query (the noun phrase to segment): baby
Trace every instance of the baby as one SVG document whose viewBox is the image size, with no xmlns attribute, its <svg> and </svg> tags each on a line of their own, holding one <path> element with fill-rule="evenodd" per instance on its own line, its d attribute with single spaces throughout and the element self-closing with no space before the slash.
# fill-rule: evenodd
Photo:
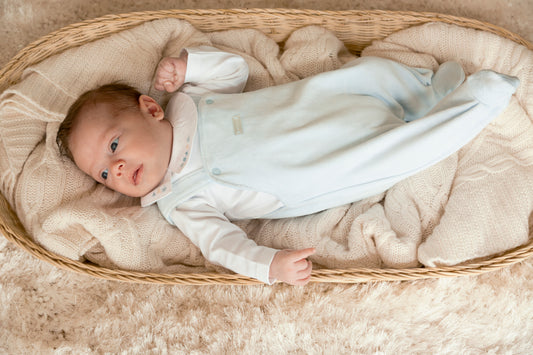
<svg viewBox="0 0 533 355">
<path fill-rule="evenodd" d="M 231 221 L 254 218 L 283 218 L 301 216 L 355 201 L 383 192 L 396 183 L 442 160 L 466 144 L 506 107 L 518 84 L 518 79 L 490 71 L 481 71 L 464 80 L 464 72 L 456 62 L 444 63 L 436 73 L 426 69 L 411 68 L 386 59 L 368 57 L 355 60 L 340 69 L 295 82 L 241 94 L 247 80 L 249 68 L 240 56 L 204 46 L 184 49 L 178 58 L 162 58 L 155 75 L 154 89 L 174 92 L 165 110 L 153 99 L 126 85 L 116 84 L 105 85 L 82 94 L 71 107 L 58 132 L 57 140 L 62 152 L 69 156 L 82 171 L 109 188 L 132 197 L 140 197 L 142 207 L 156 203 L 169 223 L 175 225 L 197 245 L 207 259 L 234 271 L 270 284 L 277 280 L 296 285 L 305 285 L 310 279 L 312 264 L 308 259 L 316 249 L 279 250 L 258 245 Z"/>
</svg>

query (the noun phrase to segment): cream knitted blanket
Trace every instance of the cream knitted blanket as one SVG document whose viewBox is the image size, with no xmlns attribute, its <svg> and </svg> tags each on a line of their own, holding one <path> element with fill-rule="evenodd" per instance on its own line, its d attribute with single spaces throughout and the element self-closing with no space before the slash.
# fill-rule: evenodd
<svg viewBox="0 0 533 355">
<path fill-rule="evenodd" d="M 201 33 L 184 21 L 166 19 L 147 23 L 50 58 L 26 70 L 21 81 L 0 95 L 0 188 L 15 209 L 22 222 L 36 241 L 53 252 L 78 260 L 89 259 L 105 266 L 134 270 L 161 272 L 200 272 L 219 268 L 208 263 L 182 233 L 165 222 L 155 207 L 140 209 L 138 200 L 122 196 L 96 184 L 66 159 L 59 156 L 55 136 L 59 124 L 71 103 L 84 91 L 102 84 L 118 80 L 131 84 L 165 104 L 168 98 L 150 87 L 154 70 L 161 56 L 177 54 L 182 47 L 209 44 L 240 54 L 248 61 L 251 75 L 246 91 L 293 80 L 338 67 L 353 57 L 331 33 L 318 27 L 306 27 L 295 32 L 286 42 L 283 51 L 271 39 L 254 30 L 238 30 L 207 34 Z M 533 133 L 530 116 L 533 109 L 532 80 L 533 54 L 523 47 L 491 34 L 443 24 L 429 24 L 399 32 L 367 48 L 363 54 L 383 56 L 414 66 L 436 68 L 439 63 L 452 59 L 460 61 L 467 73 L 487 68 L 519 77 L 522 82 L 509 108 L 472 142 L 458 153 L 431 168 L 396 185 L 385 194 L 310 216 L 284 220 L 258 220 L 242 222 L 240 226 L 260 244 L 280 248 L 298 248 L 314 246 L 318 249 L 313 261 L 325 267 L 408 267 L 422 265 L 454 264 L 500 252 L 527 242 L 529 234 L 529 217 L 532 207 L 531 191 L 533 186 Z"/>
</svg>

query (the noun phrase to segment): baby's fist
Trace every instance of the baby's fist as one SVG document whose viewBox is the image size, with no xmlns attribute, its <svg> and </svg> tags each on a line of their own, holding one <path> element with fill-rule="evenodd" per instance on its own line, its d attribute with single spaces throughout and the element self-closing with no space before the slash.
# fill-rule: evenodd
<svg viewBox="0 0 533 355">
<path fill-rule="evenodd" d="M 270 271 L 269 275 L 271 279 L 275 279 L 294 285 L 304 285 L 308 283 L 310 279 L 312 269 L 312 265 L 311 261 L 307 260 L 307 257 L 315 253 L 315 248 L 306 248 L 308 249 L 292 250 L 280 250 L 275 254 L 270 267 Z"/>
<path fill-rule="evenodd" d="M 173 92 L 179 89 L 184 84 L 187 65 L 187 51 L 178 58 L 172 57 L 164 57 L 159 63 L 157 68 L 155 77 L 154 88 L 161 91 Z"/>
</svg>

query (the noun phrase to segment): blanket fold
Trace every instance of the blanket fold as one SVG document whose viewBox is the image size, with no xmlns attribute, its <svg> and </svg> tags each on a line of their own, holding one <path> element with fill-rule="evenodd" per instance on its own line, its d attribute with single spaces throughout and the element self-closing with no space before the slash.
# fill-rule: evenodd
<svg viewBox="0 0 533 355">
<path fill-rule="evenodd" d="M 132 85 L 165 105 L 170 95 L 153 90 L 153 74 L 162 56 L 177 55 L 186 46 L 211 45 L 243 56 L 251 69 L 246 91 L 296 80 L 325 71 L 336 69 L 354 57 L 330 31 L 317 26 L 304 27 L 294 32 L 281 50 L 278 44 L 262 33 L 252 29 L 202 33 L 183 20 L 165 19 L 146 23 L 52 57 L 26 70 L 21 81 L 0 94 L 0 189 L 15 209 L 25 227 L 38 243 L 58 254 L 82 261 L 87 258 L 103 266 L 132 270 L 159 272 L 200 272 L 223 269 L 207 262 L 196 247 L 176 228 L 168 225 L 155 207 L 141 208 L 137 199 L 122 196 L 95 183 L 77 169 L 71 161 L 59 155 L 55 139 L 57 129 L 71 103 L 83 92 L 105 83 L 119 81 Z M 362 54 L 389 58 L 413 66 L 434 69 L 447 60 L 459 60 L 468 74 L 487 68 L 521 78 L 521 84 L 508 109 L 467 146 L 440 163 L 394 186 L 384 194 L 309 216 L 284 220 L 264 220 L 242 221 L 237 224 L 260 244 L 278 248 L 317 247 L 317 253 L 311 259 L 322 267 L 335 268 L 362 267 L 405 267 L 451 265 L 501 252 L 528 242 L 533 199 L 528 193 L 533 185 L 533 131 L 530 116 L 533 109 L 533 71 L 533 53 L 522 46 L 492 34 L 435 22 L 403 30 L 371 45 Z"/>
</svg>

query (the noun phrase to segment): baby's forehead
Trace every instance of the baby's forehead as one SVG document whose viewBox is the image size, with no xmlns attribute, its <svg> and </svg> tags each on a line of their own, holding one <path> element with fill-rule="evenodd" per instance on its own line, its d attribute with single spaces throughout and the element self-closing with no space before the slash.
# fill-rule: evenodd
<svg viewBox="0 0 533 355">
<path fill-rule="evenodd" d="M 111 103 L 88 103 L 81 108 L 74 122 L 72 129 L 72 133 L 73 133 L 79 130 L 84 131 L 91 129 L 91 131 L 98 130 L 104 130 L 113 124 L 114 119 L 116 116 L 116 111 Z"/>
<path fill-rule="evenodd" d="M 108 102 L 88 102 L 81 108 L 76 118 L 76 122 L 86 122 L 94 120 L 111 120 L 117 116 L 117 110 L 116 106 L 112 103 Z"/>
</svg>

